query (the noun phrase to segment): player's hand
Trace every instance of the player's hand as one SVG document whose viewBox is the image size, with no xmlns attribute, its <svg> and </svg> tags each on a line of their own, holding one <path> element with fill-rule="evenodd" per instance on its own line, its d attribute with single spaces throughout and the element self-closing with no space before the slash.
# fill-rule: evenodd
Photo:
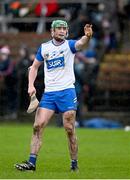
<svg viewBox="0 0 130 180">
<path fill-rule="evenodd" d="M 89 38 L 91 38 L 93 34 L 92 25 L 90 24 L 86 24 L 84 28 L 85 37 L 86 36 Z"/>
<path fill-rule="evenodd" d="M 36 94 L 36 90 L 34 86 L 29 86 L 28 88 L 28 92 L 29 96 L 33 96 L 31 95 Z"/>
</svg>

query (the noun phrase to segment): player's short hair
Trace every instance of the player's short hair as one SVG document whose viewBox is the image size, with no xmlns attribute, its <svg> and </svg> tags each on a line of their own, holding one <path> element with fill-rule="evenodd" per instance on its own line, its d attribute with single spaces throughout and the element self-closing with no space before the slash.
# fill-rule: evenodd
<svg viewBox="0 0 130 180">
<path fill-rule="evenodd" d="M 66 21 L 62 20 L 54 20 L 51 25 L 52 30 L 53 29 L 58 27 L 62 27 L 60 26 L 68 28 L 68 25 Z"/>
</svg>

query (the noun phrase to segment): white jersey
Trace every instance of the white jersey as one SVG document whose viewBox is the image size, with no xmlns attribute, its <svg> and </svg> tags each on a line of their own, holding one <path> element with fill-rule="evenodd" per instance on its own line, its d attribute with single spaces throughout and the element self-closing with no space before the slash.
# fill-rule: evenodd
<svg viewBox="0 0 130 180">
<path fill-rule="evenodd" d="M 74 88 L 74 85 L 75 79 L 73 66 L 74 62 L 74 57 L 76 52 L 75 45 L 76 40 L 66 40 L 60 45 L 55 45 L 52 40 L 42 44 L 41 45 L 36 55 L 36 59 L 39 61 L 44 61 L 44 68 L 45 80 L 44 78 L 45 86 L 45 92 L 49 92 L 62 90 L 70 88 Z"/>
</svg>

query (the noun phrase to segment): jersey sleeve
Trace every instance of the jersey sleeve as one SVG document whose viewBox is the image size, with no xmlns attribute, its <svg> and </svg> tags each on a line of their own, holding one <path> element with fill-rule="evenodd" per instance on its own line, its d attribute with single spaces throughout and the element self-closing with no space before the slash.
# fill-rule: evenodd
<svg viewBox="0 0 130 180">
<path fill-rule="evenodd" d="M 77 51 L 75 47 L 75 44 L 77 40 L 68 40 L 68 42 L 70 49 L 72 53 L 76 53 Z"/>
<path fill-rule="evenodd" d="M 41 53 L 41 45 L 38 49 L 37 53 L 36 54 L 36 59 L 39 61 L 44 61 L 44 59 Z"/>
</svg>

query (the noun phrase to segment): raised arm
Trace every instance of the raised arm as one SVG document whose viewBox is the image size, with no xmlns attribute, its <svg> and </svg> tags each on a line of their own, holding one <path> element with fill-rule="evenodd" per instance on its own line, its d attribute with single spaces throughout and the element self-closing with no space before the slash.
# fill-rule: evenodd
<svg viewBox="0 0 130 180">
<path fill-rule="evenodd" d="M 93 33 L 92 26 L 93 25 L 87 24 L 86 24 L 84 28 L 84 36 L 83 36 L 76 42 L 75 47 L 77 50 L 82 50 L 86 48 L 90 39 L 91 39 Z"/>
<path fill-rule="evenodd" d="M 36 94 L 36 90 L 34 86 L 35 79 L 36 79 L 39 66 L 43 63 L 41 62 L 36 59 L 35 59 L 32 65 L 32 67 L 31 65 L 29 69 L 28 82 L 28 90 L 29 96 L 32 96 L 32 94 Z"/>
</svg>

